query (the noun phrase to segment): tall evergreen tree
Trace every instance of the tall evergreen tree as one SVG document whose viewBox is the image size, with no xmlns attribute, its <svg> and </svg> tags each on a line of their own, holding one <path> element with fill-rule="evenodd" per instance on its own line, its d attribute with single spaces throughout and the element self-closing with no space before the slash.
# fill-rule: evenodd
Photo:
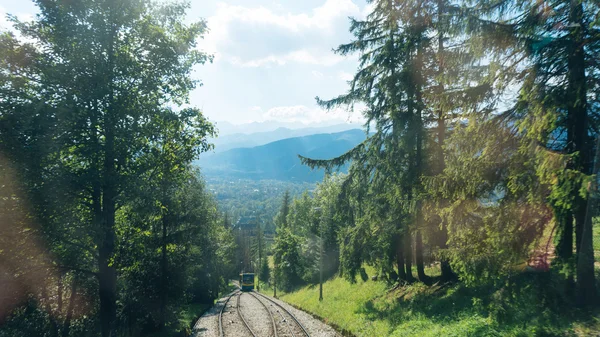
<svg viewBox="0 0 600 337">
<path fill-rule="evenodd" d="M 282 200 L 280 209 L 274 220 L 275 225 L 280 228 L 286 228 L 288 225 L 288 218 L 290 207 L 290 195 L 288 190 L 287 189 L 284 193 Z"/>
<path fill-rule="evenodd" d="M 600 41 L 594 23 L 600 13 L 597 3 L 593 1 L 576 0 L 549 2 L 502 2 L 501 6 L 492 6 L 485 1 L 479 8 L 483 12 L 494 9 L 486 15 L 493 18 L 489 27 L 509 43 L 502 51 L 506 63 L 514 62 L 512 77 L 522 86 L 517 103 L 507 113 L 518 126 L 530 145 L 541 149 L 536 157 L 540 179 L 552 186 L 547 200 L 554 210 L 555 220 L 558 224 L 557 256 L 566 268 L 567 277 L 572 284 L 575 273 L 577 277 L 577 300 L 584 305 L 597 300 L 593 268 L 594 255 L 591 237 L 591 210 L 588 184 L 597 184 L 592 178 L 596 138 L 598 134 L 598 104 L 594 104 L 598 86 L 597 74 L 599 65 L 596 61 Z M 528 61 L 524 65 L 516 61 L 524 58 Z M 563 162 L 557 165 L 557 153 Z"/>
<path fill-rule="evenodd" d="M 399 275 L 403 278 L 412 279 L 413 233 L 415 258 L 419 280 L 425 280 L 423 257 L 423 234 L 428 232 L 430 244 L 437 243 L 444 249 L 447 245 L 448 235 L 445 221 L 432 212 L 427 213 L 423 202 L 432 198 L 442 209 L 448 202 L 439 195 L 431 194 L 424 182 L 430 177 L 441 174 L 444 168 L 444 150 L 447 125 L 460 120 L 472 112 L 489 112 L 494 103 L 492 86 L 486 81 L 490 67 L 474 65 L 482 54 L 463 47 L 446 48 L 444 43 L 449 42 L 464 45 L 465 25 L 458 23 L 461 9 L 447 1 L 390 1 L 373 1 L 373 11 L 365 21 L 351 21 L 351 29 L 357 40 L 339 47 L 337 51 L 342 54 L 359 53 L 360 65 L 347 94 L 328 101 L 317 100 L 323 107 L 351 106 L 359 102 L 366 105 L 367 130 L 373 124 L 376 131 L 367 141 L 341 157 L 328 161 L 303 160 L 310 165 L 330 168 L 351 160 L 359 163 L 351 168 L 350 178 L 361 169 L 380 174 L 366 174 L 368 183 L 379 188 L 375 193 L 381 193 L 396 209 L 390 210 L 397 225 L 395 242 Z M 442 257 L 443 278 L 450 279 L 454 277 L 448 261 Z M 435 224 L 439 230 L 430 229 Z M 384 179 L 379 184 L 375 179 Z"/>
<path fill-rule="evenodd" d="M 256 272 L 259 276 L 259 280 L 257 283 L 257 290 L 260 290 L 260 281 L 265 282 L 266 280 L 262 278 L 263 261 L 265 257 L 265 244 L 264 233 L 262 223 L 259 215 L 257 213 L 256 218 L 256 237 L 254 245 L 254 253 L 257 259 L 257 265 Z"/>
<path fill-rule="evenodd" d="M 359 146 L 342 156 L 329 161 L 320 161 L 303 158 L 304 162 L 312 166 L 335 167 L 353 159 L 363 163 L 359 168 L 358 164 L 355 169 L 377 172 L 373 179 L 392 180 L 386 184 L 373 184 L 387 189 L 379 193 L 388 194 L 387 200 L 395 206 L 389 209 L 391 222 L 396 223 L 397 236 L 394 245 L 402 258 L 398 265 L 400 275 L 411 275 L 410 221 L 405 210 L 411 203 L 413 190 L 410 179 L 404 179 L 414 172 L 415 167 L 410 164 L 415 152 L 414 143 L 409 131 L 415 120 L 415 98 L 413 94 L 412 72 L 409 68 L 414 56 L 409 41 L 412 37 L 408 31 L 400 29 L 401 8 L 398 1 L 374 1 L 373 10 L 364 21 L 351 19 L 350 29 L 357 40 L 337 47 L 336 52 L 342 55 L 359 53 L 359 69 L 349 84 L 350 88 L 348 93 L 327 101 L 316 98 L 319 104 L 328 109 L 340 106 L 348 106 L 352 109 L 358 102 L 366 105 L 365 113 L 367 131 L 372 123 L 375 128 L 375 133 Z"/>
</svg>

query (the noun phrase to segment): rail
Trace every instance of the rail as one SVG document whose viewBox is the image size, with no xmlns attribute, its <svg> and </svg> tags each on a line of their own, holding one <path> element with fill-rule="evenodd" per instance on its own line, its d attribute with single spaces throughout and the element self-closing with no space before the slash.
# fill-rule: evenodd
<svg viewBox="0 0 600 337">
<path fill-rule="evenodd" d="M 296 318 L 292 313 L 278 303 L 274 301 L 268 297 L 262 294 L 257 292 L 252 292 L 266 299 L 276 305 L 289 315 L 301 329 L 307 337 L 310 337 L 310 335 L 306 330 L 304 327 Z"/>
</svg>

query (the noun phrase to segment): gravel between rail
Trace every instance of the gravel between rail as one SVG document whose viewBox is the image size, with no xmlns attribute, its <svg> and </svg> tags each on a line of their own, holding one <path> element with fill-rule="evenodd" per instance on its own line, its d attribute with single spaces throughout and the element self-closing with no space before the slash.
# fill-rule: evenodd
<svg viewBox="0 0 600 337">
<path fill-rule="evenodd" d="M 305 331 L 304 327 L 299 325 L 299 321 L 297 322 L 295 317 L 291 315 L 269 299 L 269 298 L 261 294 L 256 295 L 255 293 L 251 293 L 269 308 L 275 318 L 279 336 L 284 337 L 310 337 L 310 334 Z"/>
<path fill-rule="evenodd" d="M 258 301 L 258 300 L 248 293 L 242 293 L 241 297 L 240 306 L 241 312 L 251 329 L 253 331 L 259 336 L 263 337 L 274 337 L 273 328 L 269 313 Z"/>
<path fill-rule="evenodd" d="M 263 302 L 271 311 L 275 320 L 279 337 L 291 336 L 290 329 L 292 329 L 294 336 L 300 337 L 305 336 L 300 329 L 286 313 L 275 305 L 255 293 L 256 298 L 249 294 L 244 294 L 240 299 L 240 311 L 243 316 L 257 336 L 273 337 L 273 331 L 271 318 L 259 301 Z M 335 337 L 342 336 L 332 328 L 309 314 L 297 309 L 282 301 L 266 296 L 267 298 L 276 302 L 290 312 L 302 325 L 311 337 Z M 222 298 L 197 321 L 193 330 L 192 337 L 220 337 L 218 321 L 220 311 L 229 296 L 233 294 L 233 292 Z M 234 294 L 223 312 L 223 328 L 226 337 L 251 336 L 237 315 L 236 308 L 237 300 Z"/>
</svg>

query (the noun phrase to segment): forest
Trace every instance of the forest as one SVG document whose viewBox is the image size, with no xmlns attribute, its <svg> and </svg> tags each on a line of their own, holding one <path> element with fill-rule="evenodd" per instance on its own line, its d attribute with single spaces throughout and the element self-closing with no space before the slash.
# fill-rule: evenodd
<svg viewBox="0 0 600 337">
<path fill-rule="evenodd" d="M 211 56 L 196 50 L 196 41 L 208 31 L 204 21 L 184 23 L 187 4 L 171 2 L 157 3 L 138 0 L 41 1 L 35 1 L 40 13 L 33 22 L 21 22 L 12 16 L 14 31 L 1 32 L 0 39 L 0 264 L 0 336 L 148 336 L 156 333 L 164 336 L 189 332 L 191 326 L 181 316 L 189 305 L 211 305 L 225 287 L 232 273 L 234 237 L 223 225 L 223 217 L 197 168 L 190 165 L 200 154 L 212 148 L 206 139 L 215 135 L 216 130 L 199 109 L 187 106 L 190 91 L 201 83 L 191 77 L 192 67 L 211 61 Z"/>
<path fill-rule="evenodd" d="M 363 109 L 367 139 L 343 155 L 324 161 L 301 156 L 304 165 L 325 169 L 330 173 L 311 196 L 284 200 L 276 220 L 277 234 L 273 247 L 273 267 L 280 288 L 290 291 L 302 285 L 319 283 L 319 271 L 329 278 L 339 274 L 351 282 L 371 277 L 401 286 L 418 282 L 429 286 L 456 282 L 472 288 L 489 286 L 496 291 L 483 306 L 497 305 L 506 317 L 512 301 L 526 293 L 544 310 L 553 310 L 549 317 L 558 317 L 574 309 L 598 306 L 598 264 L 595 260 L 593 225 L 598 209 L 597 180 L 599 152 L 600 32 L 600 7 L 597 1 L 415 1 L 371 0 L 372 10 L 364 20 L 349 19 L 353 40 L 334 49 L 336 54 L 357 56 L 360 64 L 345 93 L 332 98 L 315 98 L 324 109 Z M 350 162 L 349 174 L 335 174 L 336 169 Z M 373 267 L 371 275 L 366 274 L 365 266 Z"/>
<path fill-rule="evenodd" d="M 312 191 L 316 185 L 305 182 L 293 182 L 273 180 L 260 180 L 242 179 L 225 176 L 226 177 L 210 176 L 205 176 L 207 186 L 212 193 L 220 212 L 227 215 L 228 219 L 234 224 L 240 217 L 245 216 L 260 217 L 261 226 L 264 231 L 271 234 L 275 232 L 275 228 L 273 220 L 278 213 L 282 197 L 286 191 L 292 196 L 300 195 L 306 191 Z"/>
<path fill-rule="evenodd" d="M 598 311 L 599 244 L 592 231 L 597 218 L 600 144 L 600 3 L 596 0 L 519 1 L 515 0 L 370 0 L 368 16 L 348 19 L 353 39 L 333 50 L 340 56 L 358 58 L 358 67 L 345 93 L 315 100 L 323 109 L 361 110 L 366 140 L 334 159 L 301 157 L 302 164 L 328 172 L 318 187 L 237 180 L 242 191 L 231 193 L 229 178 L 214 178 L 210 188 L 194 162 L 213 147 L 209 140 L 219 132 L 198 108 L 189 105 L 190 91 L 203 84 L 192 75 L 194 68 L 212 61 L 214 56 L 198 50 L 195 43 L 209 32 L 206 21 L 187 22 L 187 3 L 132 0 L 34 1 L 40 13 L 29 23 L 10 16 L 14 30 L 0 32 L 0 287 L 0 336 L 189 336 L 191 322 L 181 319 L 189 305 L 211 306 L 239 270 L 239 240 L 231 226 L 239 216 L 252 215 L 263 220 L 244 255 L 256 267 L 261 283 L 287 292 L 341 275 L 350 282 L 373 280 L 395 289 L 418 284 L 425 289 L 458 284 L 468 289 L 495 289 L 486 297 L 468 305 L 485 307 L 497 324 L 515 308 L 507 304 L 521 297 L 539 305 L 547 323 L 564 314 L 589 316 Z M 263 230 L 272 231 L 275 226 L 273 243 L 266 246 Z M 518 324 L 526 326 L 529 313 L 521 315 Z"/>
</svg>

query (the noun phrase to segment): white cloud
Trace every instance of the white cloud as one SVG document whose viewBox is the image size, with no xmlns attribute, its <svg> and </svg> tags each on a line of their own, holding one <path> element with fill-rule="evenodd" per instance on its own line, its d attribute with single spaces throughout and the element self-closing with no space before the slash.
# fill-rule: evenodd
<svg viewBox="0 0 600 337">
<path fill-rule="evenodd" d="M 236 66 L 253 68 L 258 67 L 282 66 L 291 63 L 299 63 L 323 66 L 332 66 L 344 60 L 345 58 L 336 54 L 328 53 L 311 52 L 305 49 L 302 49 L 294 51 L 281 55 L 276 55 L 272 54 L 265 57 L 249 60 L 244 60 L 237 56 L 224 57 L 227 61 Z"/>
<path fill-rule="evenodd" d="M 306 124 L 323 122 L 335 120 L 342 122 L 362 122 L 362 116 L 359 114 L 350 112 L 344 109 L 335 109 L 328 111 L 326 111 L 318 107 L 312 108 L 302 105 L 296 105 L 294 106 L 282 106 L 270 108 L 263 116 L 263 120 L 274 120 L 282 122 L 301 122 Z"/>
<path fill-rule="evenodd" d="M 322 79 L 324 76 L 324 74 L 323 73 L 319 71 L 314 70 L 312 71 L 311 72 L 311 73 L 314 77 L 318 79 Z"/>
<path fill-rule="evenodd" d="M 338 78 L 344 81 L 349 81 L 353 79 L 354 77 L 354 75 L 348 72 L 342 71 L 341 70 L 338 74 Z"/>
<path fill-rule="evenodd" d="M 350 0 L 326 0 L 324 4 L 307 13 L 295 13 L 283 12 L 275 8 L 255 7 L 247 7 L 236 5 L 232 5 L 222 2 L 218 3 L 215 14 L 207 19 L 210 32 L 203 40 L 198 41 L 199 48 L 216 55 L 215 62 L 222 60 L 241 67 L 256 67 L 299 63 L 328 66 L 340 62 L 343 58 L 332 53 L 330 49 L 336 45 L 337 41 L 330 45 L 326 39 L 338 33 L 341 27 L 343 33 L 347 32 L 347 23 L 345 18 L 349 16 L 360 16 L 361 12 L 359 7 Z M 323 48 L 319 47 L 320 55 L 314 52 L 314 45 L 325 42 L 327 46 Z"/>
<path fill-rule="evenodd" d="M 366 5 L 363 9 L 358 17 L 361 19 L 365 19 L 368 15 L 372 13 L 375 8 L 376 4 L 375 2 L 370 2 L 366 4 Z"/>
<path fill-rule="evenodd" d="M 262 111 L 262 108 L 259 106 L 254 106 L 249 109 L 252 111 Z"/>
<path fill-rule="evenodd" d="M 287 56 L 288 59 L 295 62 L 308 64 L 330 66 L 336 64 L 345 58 L 341 56 L 330 52 L 324 54 L 320 54 L 313 52 L 309 52 L 308 50 L 302 49 L 289 53 Z"/>
<path fill-rule="evenodd" d="M 270 9 L 263 7 L 249 8 L 241 6 L 236 6 L 221 2 L 217 4 L 217 9 L 216 14 L 208 19 L 209 23 L 216 29 L 218 27 L 223 32 L 227 30 L 226 25 L 233 21 L 263 25 L 269 25 L 293 32 L 299 32 L 308 28 L 316 28 L 322 30 L 328 30 L 332 28 L 332 22 L 337 18 L 361 13 L 359 7 L 350 0 L 327 0 L 322 6 L 314 8 L 311 15 L 305 13 L 295 14 L 288 13 L 284 14 L 280 14 L 276 13 Z"/>
</svg>

